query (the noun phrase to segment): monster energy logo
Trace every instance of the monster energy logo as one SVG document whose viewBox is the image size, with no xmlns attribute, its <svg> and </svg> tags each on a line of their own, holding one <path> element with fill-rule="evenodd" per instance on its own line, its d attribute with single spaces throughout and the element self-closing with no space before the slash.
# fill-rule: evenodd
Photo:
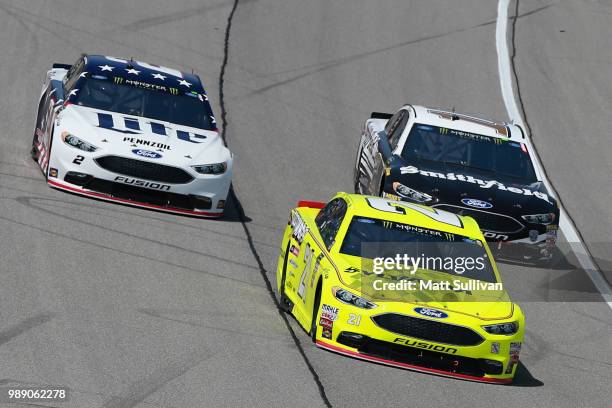
<svg viewBox="0 0 612 408">
<path fill-rule="evenodd" d="M 114 83 L 118 84 L 122 84 L 124 80 L 122 77 L 114 77 Z"/>
<path fill-rule="evenodd" d="M 173 95 L 178 95 L 179 92 L 177 88 L 169 88 L 169 92 Z"/>
<path fill-rule="evenodd" d="M 447 134 L 448 132 L 448 128 L 440 128 L 440 134 Z"/>
</svg>

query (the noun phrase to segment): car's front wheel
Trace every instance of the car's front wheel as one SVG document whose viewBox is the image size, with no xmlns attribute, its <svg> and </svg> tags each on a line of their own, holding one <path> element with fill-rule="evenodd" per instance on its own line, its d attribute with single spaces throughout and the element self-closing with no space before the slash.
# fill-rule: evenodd
<svg viewBox="0 0 612 408">
<path fill-rule="evenodd" d="M 321 289 L 321 281 L 319 280 L 315 294 L 312 316 L 310 335 L 313 342 L 316 342 L 317 330 L 317 319 L 319 312 L 320 305 Z"/>
<path fill-rule="evenodd" d="M 289 242 L 286 247 L 284 259 L 281 276 L 281 279 L 279 287 L 279 308 L 287 313 L 291 313 L 293 306 L 293 304 L 290 299 L 286 296 L 285 291 L 285 286 L 287 267 L 288 259 L 290 248 L 291 242 Z"/>
</svg>

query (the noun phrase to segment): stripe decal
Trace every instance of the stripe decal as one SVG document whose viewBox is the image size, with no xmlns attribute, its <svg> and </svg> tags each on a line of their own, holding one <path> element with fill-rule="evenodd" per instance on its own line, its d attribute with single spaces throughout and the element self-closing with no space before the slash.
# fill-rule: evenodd
<svg viewBox="0 0 612 408">
<path fill-rule="evenodd" d="M 103 113 L 97 113 L 98 117 L 99 127 L 109 129 L 113 129 L 114 125 L 112 115 Z"/>
<path fill-rule="evenodd" d="M 125 126 L 127 129 L 140 130 L 140 126 L 139 121 L 135 119 L 125 118 L 124 121 L 125 122 Z"/>
<path fill-rule="evenodd" d="M 152 132 L 157 134 L 167 136 L 166 132 L 166 128 L 164 124 L 160 123 L 150 122 Z"/>
<path fill-rule="evenodd" d="M 118 129 L 114 127 L 114 122 L 112 114 L 101 113 L 97 113 L 99 123 L 98 127 L 106 129 L 125 134 L 138 134 L 140 133 L 130 130 L 126 130 Z M 125 119 L 126 127 L 130 127 L 127 124 L 128 119 Z M 136 121 L 136 124 L 139 128 L 139 125 Z M 134 122 L 133 119 L 129 121 Z"/>
<path fill-rule="evenodd" d="M 189 133 L 184 131 L 177 130 L 177 135 L 178 139 L 189 142 L 194 143 L 203 143 L 192 139 L 191 136 L 192 134 Z M 202 139 L 200 140 L 206 139 L 206 136 L 195 134 L 192 136 L 196 139 Z"/>
</svg>

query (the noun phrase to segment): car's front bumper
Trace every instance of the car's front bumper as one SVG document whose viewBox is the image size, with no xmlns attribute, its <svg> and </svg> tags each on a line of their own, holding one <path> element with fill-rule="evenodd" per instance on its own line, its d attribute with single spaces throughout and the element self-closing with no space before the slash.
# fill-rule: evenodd
<svg viewBox="0 0 612 408">
<path fill-rule="evenodd" d="M 98 199 L 161 211 L 200 217 L 219 217 L 223 215 L 232 177 L 232 164 L 230 160 L 226 173 L 219 175 L 200 175 L 191 169 L 185 169 L 194 179 L 185 183 L 170 183 L 161 181 L 149 180 L 113 172 L 101 167 L 95 160 L 99 155 L 80 151 L 65 145 L 57 139 L 52 149 L 48 170 L 48 183 L 51 187 Z M 77 160 L 77 155 L 83 158 Z"/>
<path fill-rule="evenodd" d="M 393 357 L 386 358 L 381 355 L 377 355 L 370 353 L 365 353 L 355 349 L 324 340 L 317 340 L 316 345 L 321 348 L 347 356 L 363 360 L 400 368 L 447 377 L 479 382 L 502 384 L 510 384 L 513 380 L 512 376 L 504 378 L 498 376 L 476 375 L 467 374 L 447 369 L 440 369 L 426 366 L 433 364 L 430 362 L 419 361 L 419 356 L 414 356 L 413 363 L 401 361 L 401 358 Z"/>
<path fill-rule="evenodd" d="M 327 297 L 325 305 L 337 310 L 337 315 L 333 322 L 319 314 L 317 323 L 316 345 L 323 349 L 360 359 L 421 372 L 479 382 L 504 384 L 512 382 L 518 366 L 518 358 L 524 335 L 524 328 L 514 335 L 489 335 L 480 326 L 486 322 L 475 319 L 478 323 L 468 324 L 471 318 L 460 315 L 448 317 L 449 325 L 471 329 L 481 337 L 482 341 L 473 345 L 448 344 L 399 334 L 378 326 L 372 318 L 377 315 L 387 313 L 398 313 L 410 316 L 405 303 L 395 307 L 392 303 L 380 305 L 375 309 L 365 311 Z"/>
</svg>

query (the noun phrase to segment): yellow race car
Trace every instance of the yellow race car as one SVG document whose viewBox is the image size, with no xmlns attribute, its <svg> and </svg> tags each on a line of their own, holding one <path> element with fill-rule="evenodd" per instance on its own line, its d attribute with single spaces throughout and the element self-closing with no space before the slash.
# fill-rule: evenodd
<svg viewBox="0 0 612 408">
<path fill-rule="evenodd" d="M 292 211 L 283 237 L 277 271 L 277 285 L 282 309 L 292 314 L 319 347 L 348 356 L 413 370 L 470 380 L 494 383 L 510 383 L 516 372 L 525 329 L 524 316 L 518 305 L 511 302 L 501 283 L 500 276 L 490 251 L 476 222 L 471 218 L 415 204 L 362 195 L 339 193 L 328 203 L 301 201 Z"/>
</svg>

